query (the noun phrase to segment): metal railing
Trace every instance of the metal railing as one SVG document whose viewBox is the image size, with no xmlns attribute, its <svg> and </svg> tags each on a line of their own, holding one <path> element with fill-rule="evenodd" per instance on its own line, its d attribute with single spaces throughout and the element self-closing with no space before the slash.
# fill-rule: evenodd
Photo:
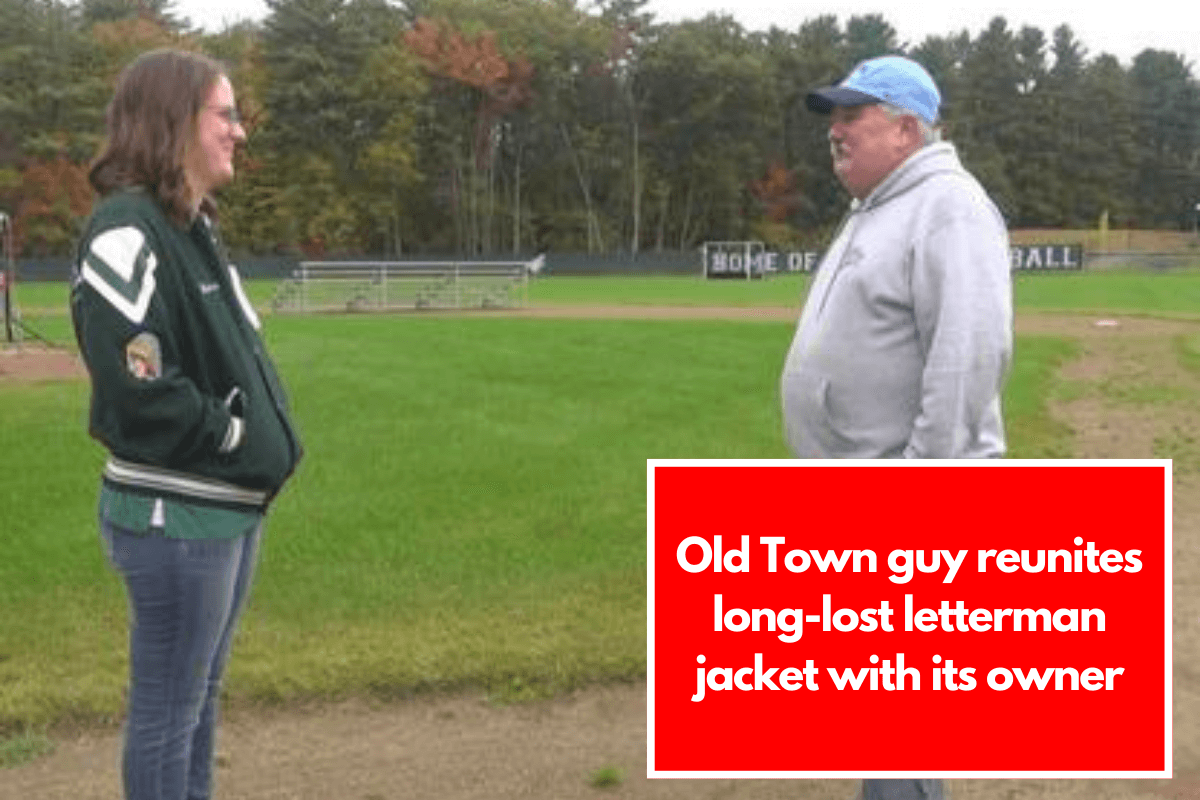
<svg viewBox="0 0 1200 800">
<path fill-rule="evenodd" d="M 413 309 L 449 310 L 525 307 L 528 303 L 529 276 L 541 270 L 541 258 L 529 262 L 511 261 L 445 261 L 389 262 L 379 261 L 301 262 L 290 278 L 282 283 L 272 301 L 272 309 L 283 312 L 370 311 Z"/>
</svg>

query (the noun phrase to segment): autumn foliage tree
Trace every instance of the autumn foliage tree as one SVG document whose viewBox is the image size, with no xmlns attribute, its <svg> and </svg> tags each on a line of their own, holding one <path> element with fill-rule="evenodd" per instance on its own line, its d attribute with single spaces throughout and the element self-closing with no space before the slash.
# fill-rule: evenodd
<svg viewBox="0 0 1200 800">
<path fill-rule="evenodd" d="M 748 30 L 727 14 L 660 24 L 638 0 L 267 0 L 267 18 L 206 34 L 173 15 L 173 0 L 0 0 L 0 210 L 16 221 L 23 253 L 68 254 L 88 205 L 84 171 L 103 141 L 104 113 L 117 71 L 142 51 L 165 45 L 202 50 L 227 65 L 250 138 L 236 158 L 238 179 L 219 193 L 225 239 L 237 253 L 393 257 L 416 253 L 490 256 L 551 250 L 632 255 L 648 249 L 690 251 L 706 240 L 754 239 L 821 246 L 849 202 L 830 169 L 825 119 L 805 109 L 806 92 L 842 78 L 858 59 L 891 52 L 911 54 L 927 66 L 944 92 L 943 130 L 1015 226 L 1079 227 L 1107 219 L 1113 227 L 1193 229 L 1200 182 L 1200 86 L 1186 57 L 1148 49 L 1127 63 L 1089 50 L 1064 24 L 1050 35 L 997 18 L 979 32 L 957 31 L 909 46 L 882 15 L 814 17 L 791 29 Z"/>
<path fill-rule="evenodd" d="M 19 252 L 41 255 L 67 252 L 78 231 L 80 221 L 90 212 L 93 192 L 87 178 L 87 167 L 72 161 L 65 154 L 49 161 L 33 161 L 21 172 L 20 203 L 14 222 L 14 247 Z"/>
<path fill-rule="evenodd" d="M 759 178 L 749 182 L 749 190 L 761 210 L 762 220 L 756 225 L 758 238 L 773 246 L 790 246 L 787 223 L 803 204 L 803 196 L 799 188 L 796 174 L 777 159 L 767 166 L 766 172 Z"/>
<path fill-rule="evenodd" d="M 403 37 L 404 43 L 435 79 L 435 86 L 446 94 L 464 93 L 472 115 L 470 135 L 457 138 L 461 146 L 452 154 L 452 168 L 449 172 L 449 195 L 453 209 L 460 249 L 470 253 L 486 252 L 492 248 L 492 222 L 496 206 L 496 151 L 505 133 L 500 124 L 509 114 L 530 104 L 533 98 L 534 66 L 524 55 L 505 56 L 498 50 L 496 32 L 484 31 L 470 38 L 446 23 L 420 17 Z M 513 202 L 514 213 L 520 214 L 519 183 Z"/>
</svg>

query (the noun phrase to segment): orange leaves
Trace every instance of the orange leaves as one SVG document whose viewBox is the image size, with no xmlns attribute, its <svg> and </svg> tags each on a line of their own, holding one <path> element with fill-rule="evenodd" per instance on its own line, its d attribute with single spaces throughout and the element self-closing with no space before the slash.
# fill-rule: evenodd
<svg viewBox="0 0 1200 800">
<path fill-rule="evenodd" d="M 439 23 L 421 17 L 404 36 L 406 43 L 434 72 L 484 90 L 508 76 L 508 62 L 497 50 L 495 44 L 495 33 L 490 31 L 482 33 L 472 42 L 456 31 L 450 31 L 443 37 Z"/>
<path fill-rule="evenodd" d="M 92 36 L 105 55 L 106 64 L 110 65 L 106 77 L 113 83 L 119 70 L 141 53 L 158 48 L 168 46 L 186 49 L 196 49 L 196 43 L 173 32 L 160 20 L 146 13 L 137 16 L 111 22 L 98 22 L 92 28 Z"/>
<path fill-rule="evenodd" d="M 404 34 L 404 40 L 411 52 L 419 58 L 430 72 L 481 91 L 483 96 L 477 107 L 473 141 L 474 158 L 477 168 L 491 161 L 494 151 L 494 141 L 490 131 L 494 122 L 515 110 L 529 105 L 533 98 L 532 83 L 535 71 L 531 62 L 521 54 L 511 60 L 500 53 L 496 43 L 496 32 L 486 31 L 471 39 L 443 23 L 419 17 L 411 29 Z"/>
<path fill-rule="evenodd" d="M 49 161 L 30 161 L 21 174 L 21 201 L 14 225 L 17 251 L 21 251 L 26 243 L 35 242 L 52 249 L 67 241 L 73 233 L 73 226 L 68 223 L 71 218 L 82 218 L 90 212 L 93 192 L 87 178 L 87 167 L 73 162 L 63 155 Z"/>
<path fill-rule="evenodd" d="M 92 198 L 92 190 L 87 178 L 87 167 L 70 161 L 61 156 L 49 162 L 34 161 L 22 173 L 23 188 L 26 199 L 22 214 L 37 214 L 46 213 L 55 205 L 65 199 L 72 214 L 80 216 L 89 214 Z"/>
<path fill-rule="evenodd" d="M 92 34 L 97 43 L 108 50 L 143 50 L 175 44 L 179 37 L 173 34 L 161 23 L 145 16 L 137 16 L 118 21 L 97 23 L 93 27 Z"/>
<path fill-rule="evenodd" d="M 493 112 L 501 115 L 532 100 L 532 81 L 535 71 L 531 62 L 522 55 L 510 60 L 498 50 L 495 31 L 486 31 L 471 39 L 441 23 L 425 18 L 418 18 L 411 29 L 404 34 L 405 44 L 423 63 L 433 73 L 481 90 L 499 105 Z"/>
<path fill-rule="evenodd" d="M 762 178 L 750 181 L 749 186 L 751 193 L 763 206 L 765 216 L 773 222 L 783 222 L 801 205 L 801 198 L 797 185 L 795 173 L 787 168 L 779 161 L 774 161 L 768 167 L 765 174 Z"/>
</svg>

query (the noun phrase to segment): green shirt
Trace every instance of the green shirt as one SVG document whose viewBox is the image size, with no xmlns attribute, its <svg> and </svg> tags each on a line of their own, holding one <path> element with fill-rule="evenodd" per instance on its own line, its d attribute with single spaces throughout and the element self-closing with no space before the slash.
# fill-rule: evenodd
<svg viewBox="0 0 1200 800">
<path fill-rule="evenodd" d="M 233 539 L 248 534 L 258 527 L 264 517 L 262 512 L 182 502 L 177 499 L 121 490 L 102 482 L 99 499 L 99 515 L 102 520 L 129 533 L 144 535 L 155 534 L 178 539 Z"/>
</svg>

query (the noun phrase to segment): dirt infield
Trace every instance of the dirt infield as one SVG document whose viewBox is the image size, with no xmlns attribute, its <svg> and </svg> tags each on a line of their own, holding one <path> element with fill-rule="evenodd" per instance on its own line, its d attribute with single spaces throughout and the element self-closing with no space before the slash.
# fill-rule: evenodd
<svg viewBox="0 0 1200 800">
<path fill-rule="evenodd" d="M 503 707 L 494 706 L 478 695 L 440 696 L 383 704 L 359 700 L 272 709 L 232 709 L 223 725 L 218 796 L 227 800 L 379 800 L 397 798 L 464 800 L 503 798 L 603 798 L 671 800 L 689 798 L 849 800 L 855 788 L 851 781 L 648 781 L 645 776 L 646 695 L 644 684 L 595 686 L 557 699 Z M 1167 447 L 1177 460 L 1174 497 L 1175 567 L 1175 777 L 1172 781 L 950 781 L 954 800 L 1200 800 L 1200 503 L 1200 413 L 1194 399 L 1200 395 L 1200 376 L 1181 368 L 1173 350 L 1174 336 L 1200 334 L 1200 322 L 1077 316 L 1023 315 L 1017 320 L 1018 333 L 1070 336 L 1081 342 L 1082 356 L 1063 371 L 1075 390 L 1052 406 L 1054 415 L 1075 430 L 1076 457 L 1153 457 Z M 110 800 L 119 796 L 118 733 L 102 730 L 75 734 L 60 741 L 54 754 L 17 769 L 0 771 L 0 800 Z M 795 309 L 624 309 L 534 309 L 511 313 L 527 316 L 676 317 L 794 319 Z M 1141 402 L 1105 393 L 1104 386 L 1126 385 L 1169 388 L 1166 402 Z M 44 380 L 79 374 L 77 366 L 52 377 L 50 364 L 21 375 L 7 355 L 0 359 L 0 380 Z M 797 720 L 797 732 L 820 735 L 820 720 Z"/>
<path fill-rule="evenodd" d="M 9 381 L 36 382 L 41 381 L 83 378 L 86 374 L 82 363 L 75 352 L 49 348 L 39 345 L 23 345 L 19 347 L 10 347 L 0 348 L 0 382 Z"/>
</svg>

